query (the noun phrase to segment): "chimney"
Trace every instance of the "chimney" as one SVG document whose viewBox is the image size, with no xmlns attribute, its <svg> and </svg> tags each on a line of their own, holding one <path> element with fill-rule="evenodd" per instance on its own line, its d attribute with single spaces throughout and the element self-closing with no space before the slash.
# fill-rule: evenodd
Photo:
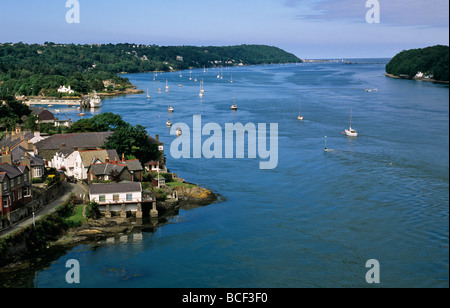
<svg viewBox="0 0 450 308">
<path fill-rule="evenodd" d="M 65 148 L 66 146 L 66 144 L 64 142 L 62 145 L 61 143 L 61 148 Z"/>
<path fill-rule="evenodd" d="M 156 135 L 156 139 L 159 143 L 159 134 Z"/>
<path fill-rule="evenodd" d="M 34 137 L 37 138 L 41 137 L 40 136 L 40 131 L 35 131 L 34 133 Z"/>
<path fill-rule="evenodd" d="M 108 163 L 110 162 L 109 156 L 110 155 L 106 154 L 105 162 Z"/>
<path fill-rule="evenodd" d="M 73 147 L 74 151 L 78 151 L 78 147 L 74 147 L 74 149 Z"/>
<path fill-rule="evenodd" d="M 125 156 L 123 152 L 122 157 L 122 162 L 126 161 L 125 160 Z"/>
<path fill-rule="evenodd" d="M 12 158 L 10 150 L 9 152 L 9 148 L 8 146 L 3 154 L 2 152 L 2 163 L 9 163 L 7 164 L 12 165 Z"/>
</svg>

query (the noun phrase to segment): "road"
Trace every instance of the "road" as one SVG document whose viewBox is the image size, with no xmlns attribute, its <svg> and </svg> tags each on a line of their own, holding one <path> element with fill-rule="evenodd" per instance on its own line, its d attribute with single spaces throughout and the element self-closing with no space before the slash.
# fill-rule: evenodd
<svg viewBox="0 0 450 308">
<path fill-rule="evenodd" d="M 67 200 L 71 193 L 74 193 L 78 195 L 82 194 L 86 194 L 87 192 L 81 184 L 68 183 L 64 180 L 63 185 L 64 192 L 48 204 L 43 207 L 39 209 L 37 213 L 35 213 L 35 219 L 38 220 L 42 216 L 48 213 L 52 213 L 55 209 L 55 208 L 63 203 Z M 0 237 L 6 236 L 16 231 L 33 223 L 33 219 L 32 217 L 15 224 L 10 228 L 0 232 Z"/>
</svg>

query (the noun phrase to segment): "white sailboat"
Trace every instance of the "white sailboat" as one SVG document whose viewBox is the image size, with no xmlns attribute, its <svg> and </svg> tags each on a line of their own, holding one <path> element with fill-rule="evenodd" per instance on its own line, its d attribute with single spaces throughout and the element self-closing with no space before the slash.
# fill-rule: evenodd
<svg viewBox="0 0 450 308">
<path fill-rule="evenodd" d="M 181 127 L 177 127 L 176 134 L 179 138 L 182 134 L 182 132 Z"/>
<path fill-rule="evenodd" d="M 233 92 L 233 105 L 231 106 L 231 110 L 236 111 L 238 108 L 236 104 L 235 103 L 235 95 Z"/>
<path fill-rule="evenodd" d="M 350 125 L 349 129 L 345 129 L 345 132 L 347 136 L 352 137 L 357 137 L 358 135 L 357 131 L 356 130 L 352 128 L 352 110 L 351 108 L 350 124 Z"/>
<path fill-rule="evenodd" d="M 166 85 L 165 89 L 166 87 L 166 92 L 169 92 L 169 88 L 168 81 L 166 78 Z"/>
<path fill-rule="evenodd" d="M 149 91 L 147 87 L 147 99 L 150 99 Z"/>
<path fill-rule="evenodd" d="M 300 103 L 299 101 L 299 114 L 298 119 L 299 121 L 303 121 L 304 119 L 304 118 L 301 114 L 300 107 L 301 109 Z"/>
<path fill-rule="evenodd" d="M 167 128 L 168 127 L 172 127 L 173 124 L 172 123 L 169 119 L 166 123 Z"/>
</svg>

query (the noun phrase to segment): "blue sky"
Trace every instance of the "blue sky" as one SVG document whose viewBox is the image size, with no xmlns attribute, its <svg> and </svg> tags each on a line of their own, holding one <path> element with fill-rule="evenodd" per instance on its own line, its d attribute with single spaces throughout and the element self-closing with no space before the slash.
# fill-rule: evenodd
<svg viewBox="0 0 450 308">
<path fill-rule="evenodd" d="M 439 44 L 449 45 L 449 0 L 379 0 L 381 21 L 378 25 L 366 23 L 366 0 L 167 0 L 163 1 L 149 0 L 80 0 L 80 24 L 70 24 L 66 23 L 66 0 L 22 0 L 0 2 L 0 42 L 42 43 L 49 40 L 58 43 L 117 43 L 122 42 L 164 45 L 193 45 L 200 46 L 211 45 L 264 44 L 277 46 L 304 58 L 392 57 L 403 49 L 418 48 Z"/>
</svg>

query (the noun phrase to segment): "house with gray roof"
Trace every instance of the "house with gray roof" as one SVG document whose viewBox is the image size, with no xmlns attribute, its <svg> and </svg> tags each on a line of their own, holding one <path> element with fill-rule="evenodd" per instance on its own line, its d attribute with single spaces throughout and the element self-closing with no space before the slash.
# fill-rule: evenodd
<svg viewBox="0 0 450 308">
<path fill-rule="evenodd" d="M 8 163 L 2 163 L 0 166 L 0 217 L 5 215 L 18 209 L 32 201 L 30 178 L 29 169 L 26 165 L 12 165 Z"/>
</svg>

